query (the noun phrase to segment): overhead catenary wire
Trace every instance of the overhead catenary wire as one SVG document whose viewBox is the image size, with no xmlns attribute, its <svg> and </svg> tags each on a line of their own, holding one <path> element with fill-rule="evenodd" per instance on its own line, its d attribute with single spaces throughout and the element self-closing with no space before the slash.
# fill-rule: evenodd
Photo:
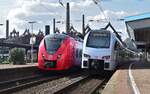
<svg viewBox="0 0 150 94">
<path fill-rule="evenodd" d="M 109 17 L 106 16 L 104 11 L 100 4 L 99 5 L 97 0 L 93 0 L 93 2 L 97 5 L 104 16 L 106 20 L 108 23 L 106 27 L 104 28 L 107 29 L 109 27 L 111 27 L 112 31 L 113 29 L 113 34 L 114 32 L 118 40 L 125 49 L 133 53 L 137 53 L 134 51 L 133 51 L 127 47 L 127 45 L 122 41 L 121 37 L 112 25 L 110 21 Z"/>
<path fill-rule="evenodd" d="M 57 1 L 59 2 L 59 4 L 65 8 L 64 3 L 63 5 L 62 0 Z"/>
<path fill-rule="evenodd" d="M 104 11 L 101 5 L 100 6 L 100 2 L 99 4 L 97 0 L 93 0 L 94 4 L 98 6 L 98 7 L 102 13 L 102 14 L 107 22 L 109 23 L 110 22 L 109 17 L 106 16 Z"/>
<path fill-rule="evenodd" d="M 39 0 L 34 0 L 35 2 L 39 2 L 38 3 L 41 7 L 42 8 L 46 9 L 48 11 L 52 10 L 51 9 L 45 5 L 42 1 L 40 2 L 37 1 Z M 56 15 L 60 17 L 61 19 L 62 17 L 62 16 L 57 14 L 56 12 Z"/>
<path fill-rule="evenodd" d="M 52 10 L 46 6 L 45 5 L 44 3 L 40 2 L 39 3 L 40 6 L 48 11 Z M 55 15 L 61 18 L 62 19 L 63 19 L 62 15 L 58 15 L 57 12 Z M 64 24 L 64 21 L 56 21 L 57 24 L 57 22 L 63 24 Z M 63 7 L 65 7 L 63 4 L 63 3 L 60 2 L 62 1 L 60 0 L 59 1 L 61 4 L 61 7 L 63 5 Z M 64 27 L 62 25 L 59 26 Z M 33 0 L 36 1 L 38 0 Z"/>
</svg>

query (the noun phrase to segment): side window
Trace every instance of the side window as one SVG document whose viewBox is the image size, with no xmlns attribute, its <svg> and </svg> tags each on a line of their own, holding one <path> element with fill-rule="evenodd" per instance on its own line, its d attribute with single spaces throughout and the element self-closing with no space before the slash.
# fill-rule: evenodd
<svg viewBox="0 0 150 94">
<path fill-rule="evenodd" d="M 81 58 L 82 56 L 82 50 L 78 49 L 76 49 L 76 58 Z"/>
<path fill-rule="evenodd" d="M 82 50 L 80 50 L 79 55 L 79 57 L 82 57 Z"/>
<path fill-rule="evenodd" d="M 76 49 L 76 58 L 78 58 L 78 49 Z"/>
<path fill-rule="evenodd" d="M 121 48 L 119 43 L 117 42 L 116 41 L 114 48 L 114 50 L 120 50 Z"/>
</svg>

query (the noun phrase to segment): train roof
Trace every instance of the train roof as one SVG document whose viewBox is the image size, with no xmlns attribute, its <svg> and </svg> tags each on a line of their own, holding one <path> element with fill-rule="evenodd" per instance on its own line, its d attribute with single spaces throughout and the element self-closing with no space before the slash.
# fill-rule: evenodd
<svg viewBox="0 0 150 94">
<path fill-rule="evenodd" d="M 83 40 L 82 39 L 78 37 L 74 37 L 66 34 L 54 33 L 55 34 L 50 34 L 45 36 L 45 38 L 62 38 L 63 39 L 67 37 L 70 37 L 77 40 L 81 42 L 83 42 Z"/>
<path fill-rule="evenodd" d="M 68 36 L 64 34 L 60 34 L 54 33 L 56 34 L 50 34 L 45 36 L 45 38 L 49 37 L 50 38 L 64 38 Z"/>
<path fill-rule="evenodd" d="M 103 29 L 100 29 L 90 30 L 90 32 L 105 32 L 109 33 L 111 31 L 101 28 Z"/>
</svg>

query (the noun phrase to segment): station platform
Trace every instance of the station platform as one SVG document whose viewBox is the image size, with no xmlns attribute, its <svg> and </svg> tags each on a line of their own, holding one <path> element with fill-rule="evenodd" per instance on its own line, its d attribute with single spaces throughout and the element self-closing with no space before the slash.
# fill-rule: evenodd
<svg viewBox="0 0 150 94">
<path fill-rule="evenodd" d="M 1 78 L 0 76 L 0 82 L 3 81 L 12 80 L 13 79 L 25 77 L 29 76 L 34 75 L 37 70 L 38 70 L 37 65 L 37 63 L 28 63 L 25 65 L 20 65 L 6 64 L 0 64 L 0 74 Z"/>
<path fill-rule="evenodd" d="M 103 94 L 150 94 L 150 61 L 149 63 L 147 62 L 138 61 L 134 61 L 132 62 L 123 64 L 113 75 L 107 84 L 102 93 Z"/>
<path fill-rule="evenodd" d="M 7 69 L 22 68 L 31 67 L 36 67 L 37 65 L 37 63 L 28 63 L 24 65 L 19 65 L 7 64 L 0 64 L 0 70 Z"/>
</svg>

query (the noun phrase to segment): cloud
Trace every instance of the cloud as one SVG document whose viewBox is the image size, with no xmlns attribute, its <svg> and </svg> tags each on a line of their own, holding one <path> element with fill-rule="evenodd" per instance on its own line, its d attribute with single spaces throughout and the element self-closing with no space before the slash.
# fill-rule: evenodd
<svg viewBox="0 0 150 94">
<path fill-rule="evenodd" d="M 81 9 L 89 7 L 93 4 L 94 4 L 92 0 L 75 0 L 77 1 L 70 0 L 69 4 L 70 2 L 70 8 L 73 12 L 76 11 L 80 11 Z M 67 1 L 68 0 L 63 0 L 66 1 L 66 2 L 63 3 L 63 4 L 66 8 L 66 5 Z"/>
<path fill-rule="evenodd" d="M 53 0 L 17 0 L 17 7 L 13 9 L 10 10 L 7 17 L 10 21 L 10 31 L 11 31 L 15 28 L 19 30 L 21 34 L 24 31 L 20 31 L 26 28 L 30 28 L 30 24 L 29 26 L 28 21 L 36 21 L 39 22 L 34 25 L 35 28 L 37 32 L 37 29 L 42 28 L 44 31 L 44 25 L 47 24 L 52 24 L 52 19 L 55 18 L 58 20 L 60 20 L 60 19 L 65 22 L 66 8 L 64 8 L 57 2 L 59 1 Z M 71 11 L 72 19 L 74 19 L 74 17 L 78 16 L 82 9 L 85 9 L 91 7 L 92 4 L 94 4 L 92 0 L 62 0 L 65 7 L 67 2 L 71 3 L 70 4 Z M 64 30 L 64 26 L 57 25 L 63 28 Z M 74 13 L 75 12 L 77 13 Z"/>
<path fill-rule="evenodd" d="M 5 29 L 1 27 L 0 30 L 0 38 L 4 38 L 5 36 Z M 3 32 L 2 33 L 2 31 L 3 31 Z"/>
<path fill-rule="evenodd" d="M 52 19 L 55 18 L 57 19 L 55 20 L 60 20 L 65 22 L 66 8 L 62 7 L 57 0 L 17 0 L 17 7 L 11 10 L 8 15 L 7 17 L 10 21 L 10 28 L 12 32 L 13 28 L 17 28 L 15 29 L 21 32 L 19 33 L 23 33 L 25 28 L 31 28 L 31 26 L 27 23 L 30 21 L 37 21 L 37 23 L 33 25 L 36 32 L 39 28 L 40 29 L 44 30 L 44 25 L 48 24 L 52 26 Z M 97 7 L 93 2 L 92 0 L 62 0 L 62 2 L 66 7 L 66 2 L 70 2 L 71 12 L 71 22 L 75 27 L 76 29 L 76 26 L 78 30 L 81 31 L 81 26 L 79 22 L 78 23 L 73 20 L 81 20 L 82 14 L 85 13 L 86 20 L 97 20 L 97 22 L 101 22 L 101 21 L 105 22 L 105 18 L 104 15 L 101 14 L 97 15 L 97 13 L 100 13 Z M 123 11 L 117 11 L 105 10 L 104 12 L 106 16 L 107 17 L 111 20 L 118 30 L 124 30 L 124 27 L 123 29 L 121 28 L 125 26 L 123 25 L 118 23 L 117 19 L 119 19 L 125 16 L 127 16 L 132 14 L 134 13 L 130 13 Z M 90 23 L 92 28 L 100 28 L 100 23 Z M 65 30 L 65 25 L 63 24 L 56 24 L 56 26 L 60 27 L 61 30 Z M 101 0 L 104 1 L 113 1 L 111 0 Z M 87 11 L 84 11 L 85 10 Z"/>
<path fill-rule="evenodd" d="M 47 3 L 48 2 L 42 2 L 45 0 L 18 0 L 17 5 L 17 7 L 13 9 L 10 10 L 8 14 L 7 19 L 11 20 L 10 21 L 10 31 L 11 31 L 15 28 L 19 30 L 21 34 L 22 33 L 23 33 L 25 28 L 30 28 L 30 25 L 27 23 L 30 21 L 37 21 L 37 24 L 36 22 L 35 27 L 36 31 L 41 28 L 44 30 L 44 25 L 47 24 L 51 24 L 50 20 L 51 21 L 54 17 L 60 18 L 61 17 L 60 15 L 62 11 L 62 6 L 61 8 L 60 4 L 51 2 Z"/>
<path fill-rule="evenodd" d="M 111 0 L 100 0 L 103 1 L 113 1 Z"/>
<path fill-rule="evenodd" d="M 119 19 L 123 18 L 130 15 L 137 14 L 137 12 L 133 13 L 131 13 L 123 11 L 118 11 L 104 10 L 104 12 L 106 16 L 106 17 L 105 19 L 105 17 L 102 13 L 98 15 L 91 16 L 87 16 L 86 19 L 91 22 L 89 22 L 89 23 L 92 28 L 97 28 L 98 29 L 104 27 L 105 27 L 108 22 L 106 19 L 107 17 L 108 18 L 114 27 L 117 31 L 122 32 L 122 35 L 121 33 L 123 40 L 126 39 L 127 35 L 128 37 L 126 30 L 124 21 L 120 21 Z"/>
<path fill-rule="evenodd" d="M 131 15 L 131 13 L 128 13 L 124 11 L 116 11 L 106 10 L 104 11 L 105 17 L 101 12 L 101 14 L 93 16 L 88 16 L 87 19 L 90 20 L 101 21 L 102 19 L 102 21 L 106 19 L 107 18 L 114 21 L 114 20 L 118 21 L 117 20 L 129 15 Z"/>
</svg>

